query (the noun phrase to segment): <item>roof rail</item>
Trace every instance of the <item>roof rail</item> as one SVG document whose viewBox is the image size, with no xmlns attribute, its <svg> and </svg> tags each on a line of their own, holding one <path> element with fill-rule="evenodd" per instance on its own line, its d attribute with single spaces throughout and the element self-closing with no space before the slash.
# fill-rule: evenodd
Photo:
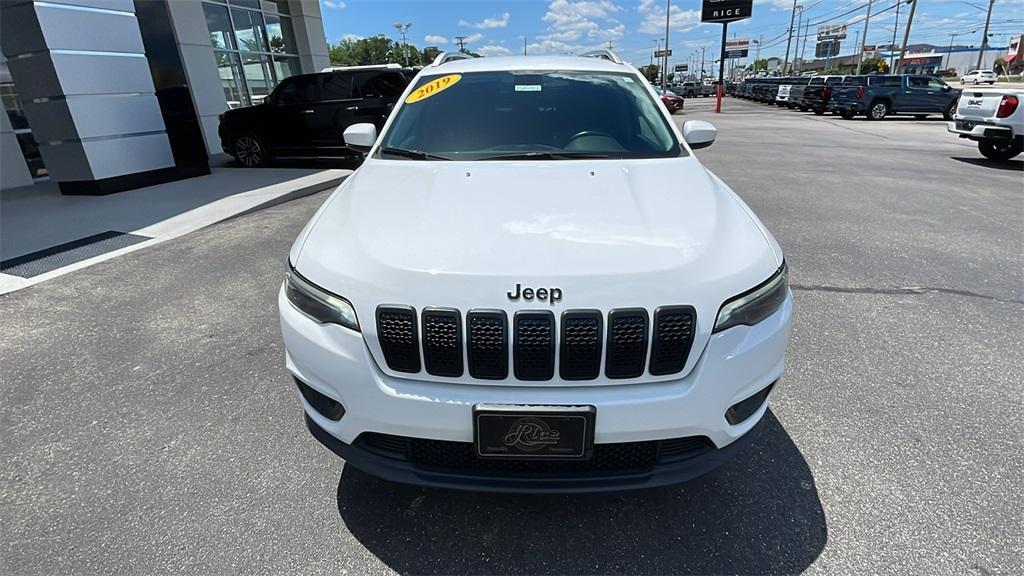
<svg viewBox="0 0 1024 576">
<path fill-rule="evenodd" d="M 453 60 L 468 59 L 476 58 L 473 55 L 461 52 L 443 52 L 436 57 L 430 66 L 439 66 Z"/>
<path fill-rule="evenodd" d="M 321 72 L 332 72 L 354 70 L 394 69 L 401 69 L 402 65 L 395 63 L 391 63 L 387 64 L 366 65 L 348 66 L 329 66 L 322 69 Z"/>
<path fill-rule="evenodd" d="M 617 64 L 623 64 L 622 60 L 613 52 L 607 49 L 602 49 L 585 52 L 579 56 L 583 57 L 588 57 L 604 59 Z"/>
</svg>

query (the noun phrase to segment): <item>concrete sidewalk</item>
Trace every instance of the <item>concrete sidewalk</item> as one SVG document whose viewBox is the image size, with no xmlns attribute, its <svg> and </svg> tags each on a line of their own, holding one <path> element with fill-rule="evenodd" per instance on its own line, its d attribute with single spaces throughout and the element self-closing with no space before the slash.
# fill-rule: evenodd
<svg viewBox="0 0 1024 576">
<path fill-rule="evenodd" d="M 210 175 L 104 196 L 62 196 L 54 183 L 3 191 L 0 197 L 0 294 L 19 289 L 198 229 L 240 214 L 337 186 L 352 171 L 343 169 L 287 168 L 249 169 L 230 167 L 215 167 Z"/>
</svg>

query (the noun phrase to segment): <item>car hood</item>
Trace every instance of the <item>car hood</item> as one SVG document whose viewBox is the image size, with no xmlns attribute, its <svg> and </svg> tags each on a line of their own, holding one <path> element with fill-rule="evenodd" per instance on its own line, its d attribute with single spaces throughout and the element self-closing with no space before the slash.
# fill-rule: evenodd
<svg viewBox="0 0 1024 576">
<path fill-rule="evenodd" d="M 521 308 L 568 309 L 656 308 L 663 305 L 690 304 L 698 309 L 698 336 L 708 336 L 721 302 L 766 280 L 782 263 L 777 245 L 738 198 L 691 156 L 686 158 L 618 161 L 605 160 L 469 162 L 368 160 L 328 201 L 297 241 L 291 260 L 298 271 L 313 282 L 350 300 L 365 325 L 379 304 L 412 305 L 418 310 L 428 306 L 502 309 L 512 313 Z M 506 294 L 517 286 L 559 288 L 564 297 L 559 303 L 511 301 Z"/>
</svg>

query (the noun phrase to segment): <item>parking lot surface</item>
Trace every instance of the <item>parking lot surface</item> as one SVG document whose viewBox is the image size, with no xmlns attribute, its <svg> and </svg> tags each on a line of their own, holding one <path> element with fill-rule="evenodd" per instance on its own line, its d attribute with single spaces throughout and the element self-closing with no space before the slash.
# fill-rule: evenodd
<svg viewBox="0 0 1024 576">
<path fill-rule="evenodd" d="M 726 98 L 724 115 L 713 114 L 713 99 L 691 99 L 676 120 L 708 119 L 721 130 L 717 144 L 696 154 L 752 207 L 785 248 L 797 307 L 786 375 L 774 394 L 761 436 L 743 454 L 711 476 L 677 487 L 622 494 L 564 497 L 516 497 L 428 490 L 383 483 L 348 467 L 309 437 L 284 364 L 275 303 L 290 243 L 327 194 L 297 199 L 0 298 L 0 430 L 4 439 L 0 454 L 0 572 L 7 574 L 104 573 L 382 574 L 773 573 L 1020 574 L 1024 536 L 1021 430 L 1024 376 L 1024 161 L 993 165 L 935 120 L 846 121 Z M 683 193 L 687 182 L 666 182 Z"/>
</svg>

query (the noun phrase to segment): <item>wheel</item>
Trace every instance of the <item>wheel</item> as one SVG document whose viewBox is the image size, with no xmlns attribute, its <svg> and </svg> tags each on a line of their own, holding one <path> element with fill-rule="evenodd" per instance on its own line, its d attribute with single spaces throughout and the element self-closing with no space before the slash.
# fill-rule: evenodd
<svg viewBox="0 0 1024 576">
<path fill-rule="evenodd" d="M 961 85 L 964 85 L 965 83 L 964 79 L 962 77 L 959 81 Z"/>
<path fill-rule="evenodd" d="M 873 120 L 882 120 L 888 115 L 889 111 L 888 104 L 883 101 L 877 101 L 872 103 L 868 110 L 868 119 Z"/>
<path fill-rule="evenodd" d="M 943 113 L 944 119 L 948 121 L 953 120 L 958 106 L 958 99 L 953 101 L 950 105 Z"/>
<path fill-rule="evenodd" d="M 916 119 L 923 119 L 927 118 L 927 114 L 915 114 L 914 117 Z"/>
<path fill-rule="evenodd" d="M 994 85 L 995 83 L 995 81 L 991 81 L 987 83 L 990 85 Z"/>
<path fill-rule="evenodd" d="M 693 98 L 695 94 L 694 93 L 693 91 L 690 91 L 686 93 L 686 97 L 689 98 Z"/>
<path fill-rule="evenodd" d="M 827 111 L 823 108 L 818 107 L 820 108 L 815 108 L 813 111 L 815 115 L 822 115 Z"/>
<path fill-rule="evenodd" d="M 232 147 L 233 155 L 238 162 L 247 167 L 256 167 L 266 165 L 269 159 L 269 155 L 262 138 L 255 134 L 249 133 L 237 137 Z"/>
<path fill-rule="evenodd" d="M 855 114 L 854 112 L 845 110 L 842 110 L 837 112 L 840 117 L 847 120 L 854 118 Z"/>
<path fill-rule="evenodd" d="M 998 161 L 1006 161 L 1020 154 L 1024 148 L 1024 140 L 1016 139 L 1014 141 L 1005 143 L 995 143 L 992 141 L 979 141 L 978 146 L 980 153 L 988 159 Z"/>
<path fill-rule="evenodd" d="M 809 111 L 809 108 L 805 106 L 800 106 L 799 108 L 801 112 L 805 112 Z"/>
</svg>

